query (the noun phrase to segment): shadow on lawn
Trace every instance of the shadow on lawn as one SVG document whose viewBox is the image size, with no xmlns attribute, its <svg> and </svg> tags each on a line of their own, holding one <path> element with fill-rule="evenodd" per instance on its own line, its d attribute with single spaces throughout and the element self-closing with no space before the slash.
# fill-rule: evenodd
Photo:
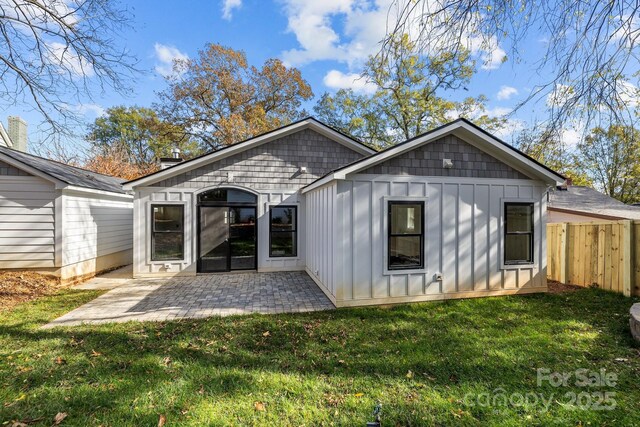
<svg viewBox="0 0 640 427">
<path fill-rule="evenodd" d="M 25 344 L 20 349 L 30 354 L 43 351 L 42 360 L 32 363 L 34 369 L 1 380 L 16 395 L 38 389 L 38 402 L 26 400 L 0 410 L 0 415 L 18 413 L 23 417 L 41 415 L 40 402 L 81 413 L 90 419 L 92 413 L 99 417 L 116 410 L 115 419 L 135 421 L 131 412 L 142 395 L 168 389 L 179 396 L 167 411 L 179 412 L 181 408 L 203 399 L 240 398 L 261 389 L 256 377 L 263 373 L 276 373 L 333 385 L 356 381 L 374 387 L 403 387 L 408 371 L 430 387 L 456 395 L 456 389 L 503 387 L 507 391 L 535 387 L 537 367 L 567 371 L 585 367 L 599 370 L 601 364 L 611 363 L 611 349 L 636 346 L 628 333 L 627 320 L 622 313 L 631 300 L 602 291 L 584 290 L 578 298 L 561 295 L 535 295 L 397 306 L 388 308 L 363 308 L 299 314 L 218 318 L 158 323 L 130 323 L 42 330 L 34 328 L 32 321 L 0 325 L 0 335 Z M 150 409 L 136 416 L 135 422 L 157 422 L 157 412 Z M 586 360 L 570 359 L 576 354 L 584 355 Z M 55 363 L 56 356 L 64 357 L 63 363 Z"/>
</svg>

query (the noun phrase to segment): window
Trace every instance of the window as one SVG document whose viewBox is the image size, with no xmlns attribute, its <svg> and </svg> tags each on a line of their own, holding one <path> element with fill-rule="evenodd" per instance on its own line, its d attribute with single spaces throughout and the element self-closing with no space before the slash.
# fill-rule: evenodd
<svg viewBox="0 0 640 427">
<path fill-rule="evenodd" d="M 534 228 L 533 221 L 534 203 L 505 203 L 504 214 L 504 228 L 505 232 L 504 251 L 504 262 L 506 265 L 529 264 L 533 263 L 533 232 Z"/>
<path fill-rule="evenodd" d="M 257 204 L 257 196 L 254 194 L 240 190 L 219 188 L 200 193 L 198 196 L 198 202 L 201 204 Z"/>
<path fill-rule="evenodd" d="M 423 249 L 424 245 L 423 220 L 424 202 L 404 201 L 389 201 L 388 208 L 388 270 L 416 269 L 422 268 L 424 264 L 424 256 Z"/>
<path fill-rule="evenodd" d="M 184 258 L 184 207 L 181 205 L 152 205 L 151 209 L 152 213 L 152 253 L 151 257 L 152 261 L 173 260 L 180 260 Z"/>
<path fill-rule="evenodd" d="M 297 256 L 297 207 L 293 206 L 275 206 L 270 208 L 270 257 L 293 257 Z"/>
</svg>

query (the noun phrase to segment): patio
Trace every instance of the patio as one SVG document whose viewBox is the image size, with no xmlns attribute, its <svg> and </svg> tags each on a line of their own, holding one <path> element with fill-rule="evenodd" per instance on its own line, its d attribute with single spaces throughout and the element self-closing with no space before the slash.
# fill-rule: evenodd
<svg viewBox="0 0 640 427">
<path fill-rule="evenodd" d="M 257 313 L 266 314 L 328 310 L 336 308 L 305 272 L 281 272 L 259 273 L 255 272 L 220 274 L 206 274 L 193 277 L 180 277 L 164 279 L 131 279 L 130 271 L 125 268 L 94 279 L 76 287 L 80 289 L 111 289 L 107 293 L 45 325 L 45 328 L 114 322 L 139 321 L 164 321 L 185 318 L 199 318 Z"/>
</svg>

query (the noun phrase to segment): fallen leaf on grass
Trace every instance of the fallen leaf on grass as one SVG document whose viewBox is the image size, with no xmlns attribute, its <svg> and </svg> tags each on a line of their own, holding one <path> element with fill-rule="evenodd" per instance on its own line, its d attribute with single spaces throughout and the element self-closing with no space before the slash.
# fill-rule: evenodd
<svg viewBox="0 0 640 427">
<path fill-rule="evenodd" d="M 264 411 L 266 410 L 265 405 L 263 402 L 255 402 L 254 405 L 255 410 L 260 411 Z"/>
<path fill-rule="evenodd" d="M 28 424 L 18 421 L 14 421 L 11 425 L 11 427 L 28 427 Z"/>
<path fill-rule="evenodd" d="M 355 393 L 354 396 L 358 398 L 359 398 L 365 395 L 364 394 L 364 393 Z"/>
<path fill-rule="evenodd" d="M 270 336 L 270 331 L 265 331 L 262 335 L 263 337 L 267 337 Z"/>
<path fill-rule="evenodd" d="M 25 399 L 26 398 L 26 394 L 22 393 L 24 394 L 22 394 L 12 402 L 8 402 L 3 405 L 5 407 L 10 407 L 14 405 L 18 402 Z"/>
<path fill-rule="evenodd" d="M 414 377 L 414 373 L 410 370 L 409 369 L 406 375 L 406 377 L 410 379 Z"/>
<path fill-rule="evenodd" d="M 626 362 L 629 360 L 626 358 L 615 358 L 614 360 L 617 362 Z"/>
<path fill-rule="evenodd" d="M 161 427 L 165 426 L 166 422 L 166 417 L 165 415 L 161 415 L 160 414 L 159 419 L 157 426 L 160 427 Z"/>
<path fill-rule="evenodd" d="M 93 349 L 92 348 L 91 355 L 93 357 L 98 357 L 102 355 L 102 353 L 98 352 Z"/>
<path fill-rule="evenodd" d="M 55 359 L 55 363 L 59 365 L 61 365 L 66 364 L 66 360 L 59 356 Z"/>
<path fill-rule="evenodd" d="M 63 421 L 68 415 L 66 412 L 58 412 L 54 418 L 54 424 L 52 425 L 56 426 L 62 423 Z"/>
</svg>

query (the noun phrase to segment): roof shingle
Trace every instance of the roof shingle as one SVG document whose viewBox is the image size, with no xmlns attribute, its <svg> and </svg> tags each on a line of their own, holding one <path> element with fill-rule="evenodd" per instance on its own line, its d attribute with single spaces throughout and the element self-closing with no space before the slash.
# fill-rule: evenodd
<svg viewBox="0 0 640 427">
<path fill-rule="evenodd" d="M 125 193 L 121 184 L 126 180 L 110 176 L 104 175 L 37 156 L 8 148 L 0 146 L 0 153 L 26 165 L 30 166 L 40 171 L 69 185 L 117 193 Z"/>
<path fill-rule="evenodd" d="M 640 220 L 640 207 L 627 205 L 611 197 L 601 193 L 594 189 L 584 186 L 568 186 L 566 190 L 558 190 L 550 192 L 548 207 L 574 211 L 589 214 L 589 213 L 621 218 L 622 219 L 629 219 Z"/>
</svg>

